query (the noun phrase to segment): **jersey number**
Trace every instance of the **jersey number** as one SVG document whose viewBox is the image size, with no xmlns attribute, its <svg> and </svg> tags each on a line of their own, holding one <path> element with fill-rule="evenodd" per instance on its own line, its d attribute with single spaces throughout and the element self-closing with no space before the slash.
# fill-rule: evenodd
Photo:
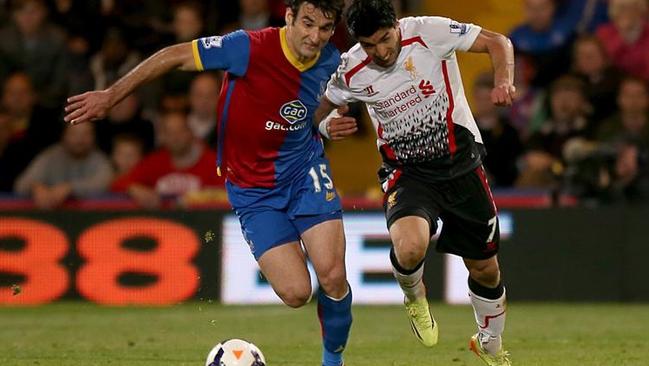
<svg viewBox="0 0 649 366">
<path fill-rule="evenodd" d="M 309 172 L 309 174 L 313 180 L 314 188 L 315 192 L 318 193 L 322 191 L 321 177 L 324 184 L 325 189 L 329 190 L 333 190 L 333 183 L 330 177 L 327 172 L 327 164 L 320 164 L 320 176 L 314 167 L 312 167 Z"/>
<path fill-rule="evenodd" d="M 488 225 L 491 227 L 491 231 L 489 236 L 486 242 L 490 244 L 493 240 L 496 232 L 497 222 L 498 224 L 497 216 L 495 216 L 488 221 Z"/>
</svg>

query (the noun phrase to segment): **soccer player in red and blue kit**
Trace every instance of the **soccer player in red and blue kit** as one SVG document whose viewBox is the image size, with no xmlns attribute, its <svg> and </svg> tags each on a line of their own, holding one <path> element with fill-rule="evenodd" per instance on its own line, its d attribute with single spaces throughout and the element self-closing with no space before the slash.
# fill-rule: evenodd
<svg viewBox="0 0 649 366">
<path fill-rule="evenodd" d="M 243 233 L 262 272 L 280 298 L 290 307 L 300 307 L 309 301 L 312 291 L 306 258 L 312 262 L 319 281 L 318 310 L 323 336 L 323 366 L 340 366 L 352 321 L 351 310 L 352 295 L 346 279 L 344 259 L 345 245 L 340 203 L 331 178 L 321 139 L 312 123 L 313 116 L 328 80 L 339 64 L 339 53 L 329 42 L 342 11 L 344 0 L 287 0 L 286 26 L 282 28 L 269 28 L 258 31 L 238 31 L 222 36 L 209 37 L 164 48 L 143 62 L 108 89 L 89 92 L 68 98 L 65 121 L 76 124 L 105 117 L 109 109 L 140 85 L 173 69 L 196 71 L 217 69 L 226 71 L 225 80 L 219 102 L 217 168 L 226 175 L 229 200 L 240 220 Z"/>
</svg>

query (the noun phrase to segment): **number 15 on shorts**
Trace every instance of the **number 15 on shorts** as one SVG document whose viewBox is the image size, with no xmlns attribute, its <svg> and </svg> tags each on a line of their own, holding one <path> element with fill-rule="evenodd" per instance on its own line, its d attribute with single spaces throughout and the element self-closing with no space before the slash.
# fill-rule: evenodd
<svg viewBox="0 0 649 366">
<path fill-rule="evenodd" d="M 313 167 L 309 170 L 309 174 L 312 179 L 315 193 L 321 193 L 323 185 L 326 190 L 331 191 L 334 189 L 333 181 L 332 180 L 327 172 L 327 164 L 320 164 L 317 166 Z"/>
</svg>

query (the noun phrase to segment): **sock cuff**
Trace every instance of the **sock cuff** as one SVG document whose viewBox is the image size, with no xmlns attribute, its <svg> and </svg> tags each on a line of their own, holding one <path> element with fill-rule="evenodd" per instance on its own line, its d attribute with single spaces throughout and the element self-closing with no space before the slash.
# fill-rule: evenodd
<svg viewBox="0 0 649 366">
<path fill-rule="evenodd" d="M 397 272 L 403 275 L 410 275 L 415 273 L 416 272 L 424 265 L 425 259 L 424 259 L 412 269 L 410 270 L 404 269 L 399 263 L 394 250 L 393 246 L 390 251 L 390 260 L 392 264 L 392 265 Z"/>
<path fill-rule="evenodd" d="M 484 299 L 488 301 L 492 301 L 500 299 L 504 295 L 505 291 L 504 285 L 502 279 L 499 283 L 495 288 L 489 288 L 484 286 L 480 284 L 469 276 L 468 281 L 468 285 L 470 290 L 472 294 Z"/>
<path fill-rule="evenodd" d="M 346 308 L 351 306 L 352 298 L 352 293 L 351 286 L 348 285 L 348 290 L 344 297 L 340 299 L 335 299 L 329 296 L 321 289 L 319 289 L 318 294 L 318 303 L 325 308 L 335 310 L 340 309 L 341 305 Z"/>
</svg>

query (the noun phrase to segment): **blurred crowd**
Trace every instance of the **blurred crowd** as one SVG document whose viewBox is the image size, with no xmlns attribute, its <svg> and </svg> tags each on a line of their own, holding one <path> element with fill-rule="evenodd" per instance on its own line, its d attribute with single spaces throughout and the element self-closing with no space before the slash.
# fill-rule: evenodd
<svg viewBox="0 0 649 366">
<path fill-rule="evenodd" d="M 474 81 L 474 112 L 489 153 L 484 164 L 492 176 L 492 184 L 498 187 L 542 188 L 557 193 L 565 193 L 578 197 L 583 204 L 593 205 L 619 203 L 646 203 L 649 198 L 649 58 L 649 17 L 647 0 L 524 0 L 525 20 L 511 31 L 510 36 L 516 51 L 516 78 L 517 98 L 512 108 L 498 111 L 490 102 L 489 96 L 492 80 L 487 72 Z"/>
<path fill-rule="evenodd" d="M 110 192 L 130 195 L 141 207 L 158 208 L 166 197 L 222 198 L 223 178 L 216 175 L 213 150 L 216 142 L 216 107 L 222 76 L 218 73 L 195 73 L 173 72 L 145 86 L 119 103 L 105 120 L 73 127 L 64 125 L 62 115 L 66 97 L 89 90 L 106 88 L 152 53 L 168 45 L 240 29 L 253 29 L 283 25 L 284 8 L 283 0 L 195 1 L 181 0 L 0 0 L 0 193 L 30 196 L 40 208 L 53 208 L 70 199 L 102 196 Z M 516 83 L 518 97 L 513 108 L 498 109 L 489 100 L 493 81 L 488 71 L 474 80 L 473 108 L 488 151 L 485 164 L 495 188 L 539 188 L 576 196 L 586 203 L 641 202 L 649 198 L 649 18 L 646 0 L 525 0 L 525 22 L 511 31 L 510 36 L 517 52 Z M 352 44 L 342 24 L 333 41 L 343 52 Z M 394 1 L 400 11 L 416 11 L 410 1 Z"/>
</svg>

